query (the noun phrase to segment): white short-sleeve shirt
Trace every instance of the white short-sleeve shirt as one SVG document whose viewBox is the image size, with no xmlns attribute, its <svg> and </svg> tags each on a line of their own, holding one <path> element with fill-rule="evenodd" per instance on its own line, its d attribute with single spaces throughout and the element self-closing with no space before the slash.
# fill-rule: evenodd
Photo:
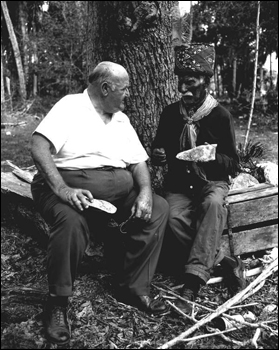
<svg viewBox="0 0 279 350">
<path fill-rule="evenodd" d="M 105 124 L 93 106 L 91 102 L 86 89 L 83 93 L 64 96 L 61 100 L 57 102 L 38 126 L 35 131 L 43 135 L 52 143 L 55 148 L 55 153 L 53 159 L 57 167 L 72 170 L 94 168 L 109 166 L 125 168 L 129 165 L 146 161 L 148 156 L 139 139 L 126 114 L 119 111 L 112 116 L 111 122 Z"/>
</svg>

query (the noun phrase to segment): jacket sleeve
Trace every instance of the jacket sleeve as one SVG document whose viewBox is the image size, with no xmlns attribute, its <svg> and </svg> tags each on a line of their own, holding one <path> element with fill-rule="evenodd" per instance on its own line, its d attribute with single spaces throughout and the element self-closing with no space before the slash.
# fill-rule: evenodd
<svg viewBox="0 0 279 350">
<path fill-rule="evenodd" d="M 237 175 L 240 170 L 239 163 L 239 158 L 237 153 L 234 127 L 232 115 L 228 114 L 225 118 L 222 118 L 221 137 L 217 147 L 216 154 L 216 170 L 227 175 L 231 175 L 233 177 Z"/>
</svg>

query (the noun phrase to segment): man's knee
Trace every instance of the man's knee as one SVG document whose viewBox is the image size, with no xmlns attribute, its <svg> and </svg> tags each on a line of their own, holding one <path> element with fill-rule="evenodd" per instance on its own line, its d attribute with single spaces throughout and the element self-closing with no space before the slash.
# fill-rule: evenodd
<svg viewBox="0 0 279 350">
<path fill-rule="evenodd" d="M 213 196 L 209 196 L 203 201 L 202 206 L 204 209 L 209 210 L 209 209 L 214 210 L 218 210 L 223 209 L 225 202 L 224 204 L 224 200 L 221 196 L 215 195 L 211 195 Z"/>
<path fill-rule="evenodd" d="M 86 219 L 83 215 L 79 213 L 75 210 L 69 207 L 56 213 L 54 226 L 54 230 L 56 227 L 56 229 L 60 228 L 61 232 L 65 232 L 65 234 L 69 236 L 76 235 L 80 235 L 83 231 L 87 236 L 89 231 L 88 226 Z"/>
</svg>

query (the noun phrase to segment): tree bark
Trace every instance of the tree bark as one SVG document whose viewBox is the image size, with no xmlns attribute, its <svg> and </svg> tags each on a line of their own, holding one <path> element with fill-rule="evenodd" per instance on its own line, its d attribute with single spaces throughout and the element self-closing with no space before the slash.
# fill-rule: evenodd
<svg viewBox="0 0 279 350">
<path fill-rule="evenodd" d="M 26 24 L 27 24 L 28 20 L 27 16 L 28 16 L 26 5 L 26 1 L 19 1 L 19 19 L 21 31 L 22 38 L 21 42 L 23 57 L 23 67 L 25 76 L 25 80 L 26 86 L 28 86 L 29 74 L 29 64 L 28 45 L 29 38 L 28 36 L 28 32 Z"/>
<path fill-rule="evenodd" d="M 233 62 L 233 93 L 235 97 L 236 95 L 236 83 L 237 67 L 237 59 L 234 55 Z"/>
<path fill-rule="evenodd" d="M 128 71 L 130 78 L 130 97 L 127 101 L 125 112 L 129 117 L 143 145 L 150 156 L 150 144 L 155 136 L 160 115 L 164 107 L 178 99 L 177 85 L 176 78 L 173 72 L 174 68 L 174 58 L 171 40 L 171 22 L 170 11 L 177 2 L 173 1 L 93 1 L 88 3 L 89 10 L 88 41 L 88 72 L 101 61 L 112 61 L 123 65 Z M 160 187 L 162 179 L 162 169 L 150 165 L 150 169 L 154 187 Z"/>
<path fill-rule="evenodd" d="M 9 34 L 13 49 L 17 68 L 18 72 L 19 82 L 20 88 L 19 93 L 20 91 L 20 96 L 24 99 L 26 99 L 26 89 L 25 80 L 22 62 L 19 48 L 17 39 L 14 31 L 12 22 L 9 13 L 6 1 L 1 1 L 1 5 L 4 16 Z"/>
<path fill-rule="evenodd" d="M 1 46 L 1 111 L 4 110 L 5 110 L 5 97 L 4 82 L 4 78 L 3 65 L 2 48 L 2 44 Z"/>
<path fill-rule="evenodd" d="M 257 19 L 256 22 L 256 49 L 255 58 L 254 77 L 253 88 L 251 106 L 250 113 L 248 122 L 247 131 L 245 136 L 244 149 L 244 151 L 247 145 L 253 114 L 254 106 L 256 90 L 257 76 L 258 59 L 259 47 L 259 40 L 260 26 L 259 22 L 260 14 L 260 1 L 258 1 Z"/>
</svg>

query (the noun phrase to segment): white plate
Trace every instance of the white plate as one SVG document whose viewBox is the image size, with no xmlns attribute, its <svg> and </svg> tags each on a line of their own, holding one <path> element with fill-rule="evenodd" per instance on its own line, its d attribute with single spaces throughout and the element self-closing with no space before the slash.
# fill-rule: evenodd
<svg viewBox="0 0 279 350">
<path fill-rule="evenodd" d="M 114 214 L 117 210 L 117 208 L 112 204 L 111 203 L 104 200 L 94 199 L 93 202 L 90 203 L 89 206 L 93 207 L 111 214 Z"/>
</svg>

